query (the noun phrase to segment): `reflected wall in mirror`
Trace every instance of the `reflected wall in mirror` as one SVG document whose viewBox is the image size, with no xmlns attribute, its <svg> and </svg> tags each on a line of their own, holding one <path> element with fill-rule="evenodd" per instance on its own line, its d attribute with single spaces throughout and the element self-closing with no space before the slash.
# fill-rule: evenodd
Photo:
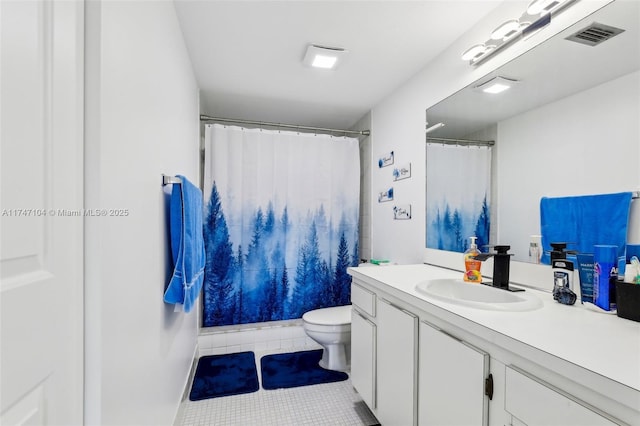
<svg viewBox="0 0 640 426">
<path fill-rule="evenodd" d="M 617 0 L 471 85 L 427 110 L 428 127 L 440 122 L 445 125 L 427 134 L 427 138 L 441 138 L 495 140 L 491 206 L 492 218 L 491 244 L 510 244 L 516 261 L 528 261 L 530 236 L 540 233 L 540 198 L 546 196 L 552 197 L 640 190 L 640 1 Z M 625 30 L 593 46 L 566 39 L 590 27 L 592 34 L 598 23 Z M 476 87 L 498 76 L 518 80 L 510 90 L 497 94 L 486 94 Z"/>
</svg>

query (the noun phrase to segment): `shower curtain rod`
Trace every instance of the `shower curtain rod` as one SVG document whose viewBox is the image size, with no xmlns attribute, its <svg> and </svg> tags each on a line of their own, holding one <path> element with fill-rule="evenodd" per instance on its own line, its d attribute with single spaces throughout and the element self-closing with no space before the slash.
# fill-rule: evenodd
<svg viewBox="0 0 640 426">
<path fill-rule="evenodd" d="M 487 146 L 491 146 L 495 145 L 495 141 L 487 140 L 489 141 L 481 140 L 471 140 L 461 139 L 445 138 L 431 137 L 427 137 L 426 140 L 427 143 L 432 142 L 436 142 L 444 144 L 453 145 L 468 145 Z"/>
<path fill-rule="evenodd" d="M 249 124 L 253 125 L 275 127 L 292 129 L 317 131 L 348 134 L 355 134 L 365 136 L 370 136 L 370 130 L 348 130 L 325 128 L 306 126 L 267 122 L 259 121 L 213 117 L 205 115 L 200 115 L 200 121 L 211 121 L 231 123 L 242 124 Z"/>
</svg>

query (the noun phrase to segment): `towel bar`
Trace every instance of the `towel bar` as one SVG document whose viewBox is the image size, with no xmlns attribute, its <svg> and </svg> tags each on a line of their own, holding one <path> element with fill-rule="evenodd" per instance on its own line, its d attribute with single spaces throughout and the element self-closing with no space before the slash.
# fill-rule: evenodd
<svg viewBox="0 0 640 426">
<path fill-rule="evenodd" d="M 163 176 L 163 187 L 164 185 L 173 184 L 181 184 L 182 182 L 180 178 L 172 176 L 164 175 Z"/>
</svg>

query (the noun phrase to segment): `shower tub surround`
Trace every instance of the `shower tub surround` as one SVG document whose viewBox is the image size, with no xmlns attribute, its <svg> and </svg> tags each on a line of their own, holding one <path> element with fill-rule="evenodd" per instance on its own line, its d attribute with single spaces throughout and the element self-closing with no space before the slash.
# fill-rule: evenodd
<svg viewBox="0 0 640 426">
<path fill-rule="evenodd" d="M 434 279 L 462 279 L 462 272 L 426 265 L 396 265 L 383 267 L 348 268 L 353 280 L 352 360 L 351 381 L 382 424 L 402 418 L 404 423 L 439 424 L 437 413 L 475 416 L 465 418 L 460 424 L 501 425 L 505 424 L 624 425 L 640 424 L 640 323 L 591 310 L 579 304 L 567 306 L 555 302 L 549 292 L 526 288 L 526 293 L 542 299 L 542 307 L 524 312 L 514 312 L 479 309 L 430 297 L 415 290 L 418 283 Z M 492 399 L 482 392 L 490 375 Z"/>
<path fill-rule="evenodd" d="M 228 326 L 202 329 L 198 339 L 198 356 L 225 354 L 246 351 L 260 352 L 277 350 L 298 351 L 316 349 L 321 349 L 320 345 L 307 336 L 304 330 L 302 319 L 287 321 L 271 322 L 241 326 Z"/>
</svg>

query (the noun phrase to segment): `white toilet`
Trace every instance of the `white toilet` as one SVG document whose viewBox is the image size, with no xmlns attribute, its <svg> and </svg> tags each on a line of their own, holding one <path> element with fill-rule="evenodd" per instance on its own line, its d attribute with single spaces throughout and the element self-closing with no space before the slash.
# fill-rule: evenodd
<svg viewBox="0 0 640 426">
<path fill-rule="evenodd" d="M 319 309 L 306 312 L 302 317 L 304 329 L 307 335 L 323 347 L 323 354 L 319 365 L 325 369 L 341 371 L 348 371 L 350 367 L 351 331 L 351 305 Z"/>
</svg>

